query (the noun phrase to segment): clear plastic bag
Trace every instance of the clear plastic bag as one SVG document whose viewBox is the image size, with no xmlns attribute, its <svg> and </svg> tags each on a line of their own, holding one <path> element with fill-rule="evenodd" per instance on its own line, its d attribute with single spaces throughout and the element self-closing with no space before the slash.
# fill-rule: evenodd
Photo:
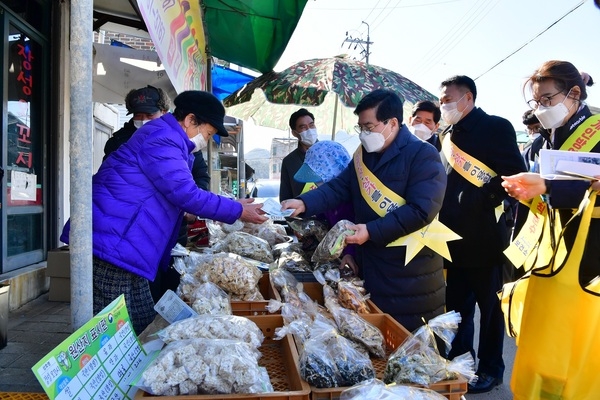
<svg viewBox="0 0 600 400">
<path fill-rule="evenodd" d="M 288 224 L 297 236 L 300 242 L 309 237 L 313 237 L 319 242 L 324 238 L 328 231 L 328 227 L 326 223 L 322 221 L 313 219 L 295 219 L 288 222 Z"/>
<path fill-rule="evenodd" d="M 391 385 L 387 386 L 381 381 L 377 379 L 373 379 L 362 382 L 343 391 L 340 395 L 340 400 L 362 400 L 366 399 L 373 400 L 443 400 L 447 398 L 433 390 L 399 385 Z"/>
<path fill-rule="evenodd" d="M 265 375 L 257 361 L 261 354 L 253 347 L 246 343 L 231 340 L 215 339 L 189 339 L 172 342 L 162 349 L 159 354 L 142 373 L 141 378 L 134 385 L 154 395 L 208 394 L 254 393 L 258 390 L 272 390 L 271 382 L 264 382 Z"/>
<path fill-rule="evenodd" d="M 302 255 L 296 252 L 283 252 L 277 260 L 277 264 L 278 268 L 284 269 L 290 272 L 311 272 L 312 268 L 309 262 L 304 259 Z"/>
<path fill-rule="evenodd" d="M 310 384 L 319 388 L 350 386 L 375 377 L 375 371 L 367 354 L 356 349 L 352 342 L 340 335 L 337 330 L 329 325 L 316 320 L 312 325 L 310 338 L 305 342 L 300 355 L 300 374 Z"/>
<path fill-rule="evenodd" d="M 286 233 L 284 225 L 274 223 L 271 219 L 261 224 L 245 223 L 242 231 L 254 236 L 258 237 L 267 241 L 271 247 L 275 246 L 275 245 L 288 242 L 290 238 Z"/>
<path fill-rule="evenodd" d="M 268 263 L 270 263 L 274 261 L 271 248 L 267 241 L 244 232 L 238 231 L 229 234 L 221 241 L 213 246 L 213 252 L 228 252 L 240 255 L 241 256 Z"/>
<path fill-rule="evenodd" d="M 467 379 L 472 382 L 476 379 L 474 368 L 475 364 L 470 352 L 449 361 L 442 357 L 438 350 L 434 333 L 443 339 L 451 341 L 455 334 L 460 320 L 460 314 L 452 311 L 434 318 L 424 325 L 420 327 L 401 344 L 390 356 L 387 363 L 383 379 L 385 383 L 414 383 L 428 386 L 433 383 L 443 380 L 457 379 L 460 373 Z"/>
<path fill-rule="evenodd" d="M 231 315 L 232 311 L 229 296 L 217 285 L 212 282 L 205 282 L 199 284 L 188 296 L 191 308 L 199 314 L 222 315 Z"/>
<path fill-rule="evenodd" d="M 346 245 L 345 241 L 345 237 L 355 233 L 347 227 L 354 224 L 347 220 L 340 220 L 331 228 L 320 242 L 313 254 L 311 260 L 313 262 L 325 262 L 333 260 L 341 256 L 342 252 Z"/>
<path fill-rule="evenodd" d="M 157 333 L 158 337 L 166 343 L 170 343 L 179 340 L 198 338 L 215 339 L 229 339 L 247 343 L 256 348 L 260 346 L 264 339 L 264 335 L 258 326 L 252 321 L 247 318 L 231 315 L 201 315 L 173 323 Z"/>
</svg>

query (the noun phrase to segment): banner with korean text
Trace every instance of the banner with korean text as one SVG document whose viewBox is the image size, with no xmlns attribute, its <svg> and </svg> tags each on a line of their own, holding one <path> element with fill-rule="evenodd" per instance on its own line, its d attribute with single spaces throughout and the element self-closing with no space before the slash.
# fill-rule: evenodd
<svg viewBox="0 0 600 400">
<path fill-rule="evenodd" d="M 151 38 L 154 43 L 156 50 L 177 93 L 187 90 L 207 90 L 207 70 L 205 50 L 206 42 L 202 20 L 202 14 L 199 1 L 179 0 L 138 0 L 138 6 L 148 29 Z"/>
</svg>

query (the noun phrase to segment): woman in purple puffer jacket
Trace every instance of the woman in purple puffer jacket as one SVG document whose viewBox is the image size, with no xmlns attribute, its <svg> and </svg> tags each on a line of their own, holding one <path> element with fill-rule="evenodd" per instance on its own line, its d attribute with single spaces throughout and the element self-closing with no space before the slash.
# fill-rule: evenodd
<svg viewBox="0 0 600 400">
<path fill-rule="evenodd" d="M 199 189 L 195 184 L 191 171 L 195 152 L 205 148 L 211 135 L 229 136 L 222 123 L 226 112 L 217 98 L 208 92 L 186 91 L 174 98 L 175 110 L 140 127 L 129 140 L 105 160 L 92 181 L 93 217 L 93 312 L 98 313 L 121 294 L 125 294 L 126 304 L 136 333 L 140 334 L 155 317 L 154 305 L 148 283 L 154 279 L 159 268 L 165 268 L 169 265 L 170 252 L 175 243 L 184 212 L 205 218 L 231 223 L 239 219 L 249 222 L 261 223 L 268 219 L 263 215 L 260 204 L 250 204 L 252 199 L 234 200 Z M 67 222 L 61 236 L 62 242 L 69 243 L 69 223 Z"/>
</svg>

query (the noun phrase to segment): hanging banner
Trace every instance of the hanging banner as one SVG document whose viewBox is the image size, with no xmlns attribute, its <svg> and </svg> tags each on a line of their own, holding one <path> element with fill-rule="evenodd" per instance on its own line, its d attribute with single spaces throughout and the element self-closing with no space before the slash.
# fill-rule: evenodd
<svg viewBox="0 0 600 400">
<path fill-rule="evenodd" d="M 179 0 L 138 0 L 138 6 L 158 54 L 164 65 L 167 73 L 177 93 L 187 90 L 207 90 L 207 71 L 205 50 L 206 42 L 202 21 L 202 15 L 199 1 Z"/>
</svg>

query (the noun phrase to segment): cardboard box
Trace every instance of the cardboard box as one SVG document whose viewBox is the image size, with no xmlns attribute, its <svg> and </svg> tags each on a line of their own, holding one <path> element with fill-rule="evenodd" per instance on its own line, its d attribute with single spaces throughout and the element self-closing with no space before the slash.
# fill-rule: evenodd
<svg viewBox="0 0 600 400">
<path fill-rule="evenodd" d="M 71 300 L 70 277 L 70 255 L 68 246 L 64 246 L 48 252 L 47 261 L 46 276 L 50 277 L 49 297 L 49 301 L 59 301 L 68 302 Z"/>
<path fill-rule="evenodd" d="M 70 278 L 70 255 L 68 246 L 64 246 L 62 247 L 48 251 L 47 259 L 47 263 L 46 276 L 51 277 Z"/>
<path fill-rule="evenodd" d="M 49 297 L 48 300 L 51 301 L 70 302 L 71 298 L 70 278 L 50 277 Z"/>
</svg>

